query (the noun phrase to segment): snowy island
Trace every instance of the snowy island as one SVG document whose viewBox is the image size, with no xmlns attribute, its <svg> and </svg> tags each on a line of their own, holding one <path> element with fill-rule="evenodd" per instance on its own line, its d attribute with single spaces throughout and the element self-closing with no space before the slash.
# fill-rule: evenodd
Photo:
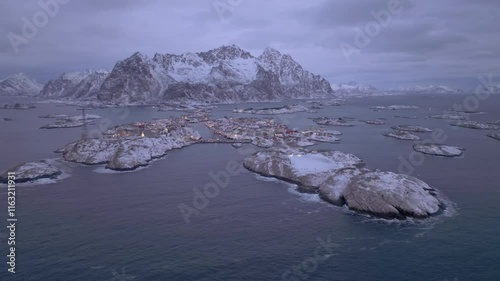
<svg viewBox="0 0 500 281">
<path fill-rule="evenodd" d="M 240 109 L 235 109 L 234 108 L 233 113 L 242 113 L 251 114 L 268 115 L 289 114 L 299 112 L 306 112 L 310 110 L 306 107 L 301 105 L 295 105 L 297 104 L 293 105 L 288 105 L 280 107 L 268 108 L 256 109 L 252 108 Z"/>
<path fill-rule="evenodd" d="M 425 154 L 430 155 L 436 156 L 451 157 L 457 157 L 462 155 L 465 149 L 458 147 L 439 144 L 415 144 L 413 147 L 415 151 Z"/>
<path fill-rule="evenodd" d="M 405 140 L 416 141 L 420 140 L 420 137 L 417 136 L 406 131 L 401 131 L 397 130 L 392 132 L 387 133 L 383 133 L 382 135 L 388 137 L 397 138 L 395 139 Z"/>
<path fill-rule="evenodd" d="M 69 128 L 80 127 L 92 123 L 96 120 L 103 118 L 97 115 L 88 114 L 84 116 L 82 115 L 71 116 L 61 115 L 49 115 L 39 117 L 41 118 L 54 118 L 58 120 L 55 123 L 42 126 L 40 129 L 48 129 Z"/>
<path fill-rule="evenodd" d="M 450 125 L 458 127 L 481 130 L 498 130 L 500 127 L 495 125 L 488 124 L 484 124 L 473 121 L 458 121 L 460 122 L 451 123 Z"/>
<path fill-rule="evenodd" d="M 16 180 L 15 178 L 16 183 L 22 183 L 33 182 L 45 179 L 55 180 L 62 175 L 62 171 L 59 168 L 55 167 L 47 162 L 42 160 L 43 161 L 38 161 L 25 163 L 17 166 L 8 171 L 15 173 Z M 8 184 L 8 174 L 9 173 L 5 172 L 0 175 L 0 183 Z"/>
<path fill-rule="evenodd" d="M 421 180 L 410 176 L 376 170 L 362 169 L 363 161 L 355 155 L 334 151 L 316 153 L 304 150 L 294 150 L 281 148 L 256 153 L 244 161 L 244 167 L 263 176 L 276 178 L 297 185 L 297 189 L 302 192 L 317 193 L 325 201 L 338 206 L 346 206 L 353 211 L 372 215 L 376 217 L 404 219 L 408 217 L 423 218 L 438 214 L 445 207 L 440 199 L 437 191 Z"/>
</svg>

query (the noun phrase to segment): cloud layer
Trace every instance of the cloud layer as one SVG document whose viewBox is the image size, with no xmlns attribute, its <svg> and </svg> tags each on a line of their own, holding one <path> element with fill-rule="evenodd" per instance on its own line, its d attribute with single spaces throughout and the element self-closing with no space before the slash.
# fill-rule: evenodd
<svg viewBox="0 0 500 281">
<path fill-rule="evenodd" d="M 487 73 L 500 74 L 500 2 L 493 0 L 360 0 L 356 1 L 300 0 L 193 0 L 145 1 L 123 0 L 92 1 L 88 0 L 51 0 L 29 1 L 6 0 L 0 2 L 0 78 L 16 72 L 24 72 L 42 81 L 55 78 L 63 72 L 105 68 L 111 69 L 117 61 L 126 58 L 137 50 L 151 56 L 155 53 L 176 53 L 204 51 L 225 44 L 236 44 L 256 55 L 269 45 L 291 55 L 306 68 L 323 76 L 333 83 L 355 80 L 384 88 L 420 84 L 445 84 L 450 86 L 470 88 L 475 87 L 477 75 Z M 26 21 L 34 25 L 37 30 L 34 34 L 27 34 Z M 368 44 L 359 45 L 360 30 L 369 40 Z M 353 48 L 348 60 L 341 47 L 346 45 Z M 389 13 L 392 4 L 400 8 L 400 13 Z M 381 22 L 374 14 L 381 15 Z"/>
</svg>

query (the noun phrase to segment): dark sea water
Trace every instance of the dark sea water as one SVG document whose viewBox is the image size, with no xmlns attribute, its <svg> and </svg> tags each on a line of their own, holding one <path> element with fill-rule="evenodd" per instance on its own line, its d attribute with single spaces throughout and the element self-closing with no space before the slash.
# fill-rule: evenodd
<svg viewBox="0 0 500 281">
<path fill-rule="evenodd" d="M 201 190 L 215 180 L 210 176 L 224 171 L 232 160 L 241 163 L 252 147 L 247 145 L 240 151 L 223 144 L 197 145 L 173 151 L 147 168 L 132 173 L 102 173 L 100 167 L 70 165 L 70 177 L 56 184 L 17 187 L 17 255 L 16 274 L 7 273 L 7 256 L 6 228 L 7 210 L 6 187 L 0 187 L 0 280 L 46 281 L 55 280 L 176 280 L 332 280 L 345 281 L 386 280 L 437 281 L 500 280 L 500 141 L 486 137 L 487 131 L 451 127 L 447 121 L 427 118 L 464 102 L 465 96 L 379 97 L 352 100 L 342 107 L 326 107 L 318 113 L 298 113 L 276 118 L 291 127 L 304 128 L 315 124 L 308 118 L 319 116 L 354 118 L 354 128 L 331 128 L 343 132 L 341 144 L 318 144 L 317 149 L 334 149 L 355 154 L 363 159 L 369 168 L 399 172 L 402 168 L 440 190 L 450 202 L 444 215 L 422 221 L 390 221 L 371 219 L 322 202 L 314 195 L 305 195 L 295 192 L 293 187 L 284 183 L 262 179 L 242 168 L 214 198 L 208 199 L 208 205 L 185 221 L 179 210 L 179 204 L 193 205 L 194 189 Z M 42 126 L 54 120 L 36 118 L 46 114 L 77 114 L 76 107 L 39 104 L 36 109 L 25 111 L 0 110 L 0 118 L 8 117 L 14 119 L 10 122 L 0 121 L 0 170 L 5 170 L 25 161 L 56 158 L 61 156 L 51 152 L 80 137 L 82 129 L 38 130 Z M 391 125 L 414 124 L 442 130 L 447 138 L 445 143 L 467 149 L 461 158 L 420 157 L 413 152 L 411 143 L 381 136 Z M 88 112 L 110 118 L 112 125 L 182 114 L 178 112 L 158 112 L 149 108 L 131 108 L 127 116 L 110 109 L 92 110 Z M 471 119 L 483 122 L 500 120 L 500 96 L 480 102 L 478 110 L 485 113 L 469 115 Z M 393 104 L 419 105 L 419 110 L 372 111 L 369 106 Z M 213 111 L 216 117 L 230 115 L 235 105 L 223 105 Z M 368 125 L 360 121 L 382 117 L 388 119 L 385 126 Z M 418 159 L 419 165 L 401 166 L 402 159 Z M 396 116 L 418 116 L 418 119 L 404 119 Z M 318 247 L 327 243 L 327 250 L 315 251 Z M 196 125 L 206 135 L 210 133 L 203 126 Z M 423 138 L 430 138 L 431 134 L 418 134 Z M 0 105 L 11 100 L 0 99 Z"/>
</svg>

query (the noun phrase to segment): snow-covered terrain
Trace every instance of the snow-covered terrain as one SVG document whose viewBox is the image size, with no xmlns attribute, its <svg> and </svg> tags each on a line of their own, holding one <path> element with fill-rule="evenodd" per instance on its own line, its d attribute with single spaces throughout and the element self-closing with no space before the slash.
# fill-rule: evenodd
<svg viewBox="0 0 500 281">
<path fill-rule="evenodd" d="M 370 85 L 361 84 L 353 81 L 347 83 L 333 84 L 332 87 L 336 95 L 344 97 L 363 96 L 368 96 L 385 95 L 387 94 Z"/>
<path fill-rule="evenodd" d="M 45 161 L 36 161 L 22 164 L 7 171 L 15 173 L 15 178 L 16 183 L 20 183 L 31 182 L 42 179 L 55 179 L 62 174 L 61 170 L 51 165 Z M 0 183 L 8 183 L 8 173 L 4 171 L 4 173 L 0 175 Z"/>
<path fill-rule="evenodd" d="M 269 108 L 253 109 L 255 108 L 239 109 L 234 109 L 233 112 L 236 113 L 256 114 L 261 115 L 268 115 L 289 114 L 299 112 L 306 112 L 310 110 L 306 107 L 301 105 L 287 105 L 282 107 Z"/>
<path fill-rule="evenodd" d="M 390 92 L 408 94 L 458 94 L 463 93 L 461 90 L 452 88 L 447 86 L 439 85 L 418 85 L 420 86 L 416 86 L 404 87 L 396 89 L 390 90 Z"/>
<path fill-rule="evenodd" d="M 456 114 L 444 114 L 440 115 L 433 115 L 428 117 L 436 119 L 455 120 L 465 120 L 466 118 L 464 116 Z"/>
<path fill-rule="evenodd" d="M 370 107 L 370 109 L 377 110 L 398 110 L 415 109 L 419 109 L 419 107 L 418 106 L 408 105 L 390 105 L 388 106 L 378 106 Z"/>
<path fill-rule="evenodd" d="M 378 217 L 391 218 L 402 218 L 409 217 L 424 218 L 438 213 L 442 209 L 442 204 L 436 194 L 434 189 L 422 181 L 410 176 L 377 170 L 373 171 L 360 167 L 364 164 L 361 159 L 351 154 L 334 151 L 317 153 L 303 150 L 275 149 L 256 153 L 244 160 L 244 167 L 265 177 L 272 177 L 296 184 L 299 191 L 310 193 L 318 193 L 323 200 L 339 206 L 345 205 L 352 210 L 373 215 Z"/>
<path fill-rule="evenodd" d="M 122 105 L 139 104 L 156 104 L 164 102 L 205 103 L 223 103 L 273 101 L 280 101 L 289 99 L 322 98 L 332 98 L 334 92 L 327 80 L 304 69 L 288 55 L 268 47 L 260 56 L 256 57 L 235 45 L 230 45 L 199 53 L 169 54 L 156 54 L 151 58 L 139 52 L 124 60 L 117 62 L 112 71 L 87 71 L 79 73 L 68 73 L 48 83 L 41 92 L 41 97 L 59 98 L 73 100 L 98 101 L 105 104 L 118 104 Z"/>
<path fill-rule="evenodd" d="M 494 133 L 496 134 L 489 134 L 488 137 L 498 140 L 500 140 L 500 134 L 498 133 Z"/>
<path fill-rule="evenodd" d="M 420 140 L 420 137 L 417 136 L 406 131 L 399 131 L 398 130 L 391 132 L 382 134 L 383 136 L 390 137 L 402 140 L 408 140 L 415 141 Z"/>
<path fill-rule="evenodd" d="M 314 122 L 319 125 L 336 126 L 348 126 L 346 127 L 354 126 L 353 124 L 349 123 L 341 118 L 335 118 L 323 117 L 319 117 L 313 119 Z"/>
<path fill-rule="evenodd" d="M 65 73 L 56 79 L 54 80 L 50 80 L 43 88 L 38 96 L 46 98 L 52 98 L 74 100 L 82 101 L 95 99 L 96 96 L 105 78 L 111 73 L 107 70 L 85 70 L 87 71 L 79 72 Z"/>
<path fill-rule="evenodd" d="M 17 73 L 19 74 L 14 74 L 0 81 L 0 95 L 19 96 L 30 96 L 37 95 L 41 90 L 43 88 L 43 84 L 42 84 L 22 73 Z"/>
<path fill-rule="evenodd" d="M 413 147 L 415 151 L 426 154 L 430 155 L 441 156 L 450 157 L 454 157 L 462 155 L 464 149 L 458 147 L 439 144 L 415 144 L 414 147 Z"/>
<path fill-rule="evenodd" d="M 86 114 L 84 119 L 83 115 L 68 116 L 66 115 L 51 115 L 41 116 L 41 118 L 56 118 L 58 121 L 52 124 L 44 125 L 39 129 L 48 129 L 69 128 L 80 127 L 93 122 L 98 119 L 101 119 L 102 117 L 98 115 Z"/>
<path fill-rule="evenodd" d="M 394 130 L 398 131 L 417 132 L 422 133 L 433 132 L 433 130 L 425 127 L 413 125 L 397 125 L 399 126 L 390 127 Z"/>
<path fill-rule="evenodd" d="M 64 159 L 67 161 L 91 165 L 102 164 L 106 164 L 106 168 L 119 171 L 133 170 L 140 167 L 148 165 L 151 160 L 164 156 L 168 151 L 195 143 L 193 140 L 199 138 L 199 133 L 187 127 L 182 127 L 177 130 L 171 131 L 168 135 L 164 135 L 155 137 L 136 137 L 101 139 L 84 139 L 74 143 L 69 144 L 62 150 Z"/>
<path fill-rule="evenodd" d="M 479 123 L 475 121 L 457 121 L 459 122 L 451 123 L 450 125 L 458 127 L 469 128 L 469 129 L 488 130 L 498 130 L 500 127 L 495 125 L 489 124 L 485 124 Z"/>
</svg>

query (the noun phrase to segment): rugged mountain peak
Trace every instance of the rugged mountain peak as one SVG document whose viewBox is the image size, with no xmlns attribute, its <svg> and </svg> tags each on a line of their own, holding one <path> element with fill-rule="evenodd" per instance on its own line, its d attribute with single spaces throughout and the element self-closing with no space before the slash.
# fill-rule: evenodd
<svg viewBox="0 0 500 281">
<path fill-rule="evenodd" d="M 17 73 L 10 76 L 0 81 L 0 95 L 34 95 L 39 93 L 43 86 L 43 84 L 39 83 L 34 79 L 28 76 L 23 73 Z"/>
<path fill-rule="evenodd" d="M 217 62 L 230 60 L 234 60 L 238 58 L 247 59 L 254 58 L 249 52 L 243 50 L 239 47 L 233 44 L 228 46 L 224 45 L 215 49 L 205 52 L 201 52 L 196 54 L 208 63 L 213 64 Z"/>
<path fill-rule="evenodd" d="M 259 59 L 261 59 L 265 57 L 278 58 L 282 56 L 282 54 L 277 50 L 271 47 L 266 47 L 262 54 L 259 57 Z"/>
<path fill-rule="evenodd" d="M 101 70 L 86 70 L 82 72 L 72 72 L 64 73 L 59 77 L 57 79 L 51 80 L 46 84 L 40 92 L 40 96 L 47 97 L 62 98 L 60 97 L 76 99 L 90 99 L 95 96 L 105 78 L 109 75 L 110 71 L 103 69 Z"/>
<path fill-rule="evenodd" d="M 258 58 L 246 51 L 235 45 L 228 45 L 204 52 L 197 53 L 171 54 L 155 54 L 151 60 L 142 53 L 137 52 L 128 58 L 118 62 L 97 91 L 91 90 L 90 94 L 69 95 L 88 98 L 92 97 L 105 103 L 120 104 L 152 104 L 168 101 L 198 102 L 209 103 L 226 103 L 250 101 L 274 101 L 299 98 L 327 98 L 332 97 L 333 91 L 329 83 L 323 78 L 306 71 L 288 55 L 282 55 L 279 51 L 269 48 Z M 68 90 L 63 90 L 58 94 L 63 97 L 68 96 Z M 85 86 L 77 89 L 96 89 L 94 87 Z M 57 88 L 65 88 L 61 85 Z"/>
</svg>

